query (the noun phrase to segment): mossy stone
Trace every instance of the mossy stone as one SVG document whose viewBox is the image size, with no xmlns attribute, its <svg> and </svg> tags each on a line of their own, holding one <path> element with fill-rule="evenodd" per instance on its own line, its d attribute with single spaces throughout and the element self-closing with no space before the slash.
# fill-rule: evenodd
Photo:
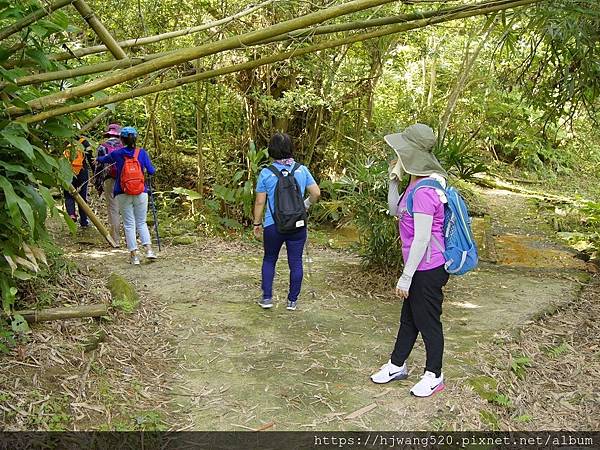
<svg viewBox="0 0 600 450">
<path fill-rule="evenodd" d="M 498 384 L 496 379 L 486 376 L 480 376 L 472 377 L 468 379 L 468 384 L 472 387 L 474 391 L 484 399 L 488 401 L 492 401 L 496 397 L 497 393 L 497 386 Z"/>
<path fill-rule="evenodd" d="M 196 239 L 192 236 L 186 235 L 182 235 L 174 238 L 173 237 L 172 243 L 175 245 L 190 245 L 194 243 Z"/>
<path fill-rule="evenodd" d="M 127 313 L 133 312 L 139 303 L 139 296 L 131 283 L 130 283 L 121 276 L 111 272 L 108 282 L 108 289 L 110 290 L 112 298 L 112 306 Z"/>
</svg>

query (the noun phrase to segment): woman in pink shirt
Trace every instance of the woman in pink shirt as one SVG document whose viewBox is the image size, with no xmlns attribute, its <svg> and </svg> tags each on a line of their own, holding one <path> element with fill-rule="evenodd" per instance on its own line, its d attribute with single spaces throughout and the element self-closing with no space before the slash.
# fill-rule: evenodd
<svg viewBox="0 0 600 450">
<path fill-rule="evenodd" d="M 444 205 L 447 201 L 443 190 L 423 186 L 412 193 L 418 181 L 425 178 L 433 178 L 445 187 L 447 175 L 445 171 L 432 153 L 436 138 L 432 128 L 422 124 L 414 124 L 400 133 L 385 136 L 385 141 L 397 152 L 398 158 L 390 172 L 390 187 L 388 197 L 390 214 L 398 216 L 404 263 L 403 272 L 396 286 L 396 293 L 403 301 L 399 329 L 394 349 L 388 362 L 377 372 L 371 376 L 373 382 L 380 384 L 408 378 L 407 361 L 419 333 L 424 341 L 426 352 L 426 361 L 424 373 L 421 379 L 410 391 L 412 395 L 425 398 L 444 389 L 442 366 L 444 340 L 441 319 L 443 296 L 442 288 L 447 283 L 449 276 L 445 269 L 443 225 L 444 226 Z M 404 172 L 410 175 L 409 185 L 400 196 L 397 185 Z M 412 215 L 407 211 L 407 200 L 412 196 Z"/>
</svg>

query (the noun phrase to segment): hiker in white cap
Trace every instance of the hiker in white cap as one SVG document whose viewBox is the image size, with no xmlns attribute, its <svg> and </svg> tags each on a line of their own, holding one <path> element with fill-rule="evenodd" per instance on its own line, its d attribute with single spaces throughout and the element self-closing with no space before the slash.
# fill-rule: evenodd
<svg viewBox="0 0 600 450">
<path fill-rule="evenodd" d="M 420 381 L 409 392 L 418 397 L 427 397 L 442 390 L 444 386 L 442 368 L 444 341 L 441 319 L 443 296 L 442 288 L 447 283 L 449 275 L 444 266 L 444 205 L 447 201 L 443 190 L 432 187 L 424 187 L 412 192 L 418 181 L 428 177 L 438 181 L 445 189 L 447 174 L 431 151 L 437 141 L 433 130 L 425 124 L 415 124 L 398 133 L 385 136 L 385 141 L 397 153 L 397 160 L 391 162 L 388 199 L 390 214 L 398 217 L 404 264 L 403 272 L 396 286 L 396 295 L 403 300 L 398 335 L 389 361 L 376 373 L 371 376 L 372 381 L 379 384 L 406 379 L 408 375 L 407 361 L 419 333 L 424 341 L 426 353 L 426 361 L 424 373 Z M 401 195 L 398 189 L 399 183 L 405 173 L 410 174 L 410 183 Z M 412 215 L 407 212 L 407 201 L 410 197 Z"/>
</svg>

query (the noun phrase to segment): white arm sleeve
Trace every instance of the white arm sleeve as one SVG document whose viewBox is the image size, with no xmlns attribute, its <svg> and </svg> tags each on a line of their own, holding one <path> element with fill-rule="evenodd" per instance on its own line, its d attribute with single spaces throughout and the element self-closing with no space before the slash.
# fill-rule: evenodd
<svg viewBox="0 0 600 450">
<path fill-rule="evenodd" d="M 414 213 L 414 220 L 415 235 L 409 251 L 409 255 L 405 263 L 403 272 L 397 283 L 396 287 L 404 291 L 408 292 L 412 282 L 412 278 L 420 263 L 425 255 L 428 246 L 431 239 L 431 233 L 433 220 L 433 216 L 420 213 Z"/>
<path fill-rule="evenodd" d="M 414 226 L 415 232 L 414 239 L 411 245 L 408 257 L 404 267 L 403 274 L 407 276 L 412 277 L 417 269 L 422 260 L 425 255 L 428 246 L 431 239 L 433 216 L 420 213 L 414 213 Z"/>
<path fill-rule="evenodd" d="M 397 178 L 395 178 L 389 181 L 388 194 L 388 214 L 394 216 L 398 215 L 397 208 L 398 210 L 398 204 L 400 199 L 400 195 L 398 189 L 399 182 Z"/>
</svg>

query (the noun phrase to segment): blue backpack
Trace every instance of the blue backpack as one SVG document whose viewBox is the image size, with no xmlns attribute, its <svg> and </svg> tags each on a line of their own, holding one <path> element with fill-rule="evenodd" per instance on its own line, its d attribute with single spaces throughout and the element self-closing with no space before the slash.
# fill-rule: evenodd
<svg viewBox="0 0 600 450">
<path fill-rule="evenodd" d="M 476 268 L 478 263 L 478 253 L 471 228 L 471 220 L 464 200 L 458 191 L 453 187 L 444 188 L 439 182 L 428 177 L 418 182 L 407 198 L 407 208 L 408 214 L 413 215 L 413 197 L 417 190 L 427 187 L 438 189 L 445 193 L 447 200 L 445 205 L 444 234 L 445 239 L 444 246 L 432 235 L 432 241 L 444 255 L 445 261 L 445 268 L 448 273 L 454 275 L 462 275 Z M 430 247 L 427 252 L 430 254 Z"/>
</svg>

